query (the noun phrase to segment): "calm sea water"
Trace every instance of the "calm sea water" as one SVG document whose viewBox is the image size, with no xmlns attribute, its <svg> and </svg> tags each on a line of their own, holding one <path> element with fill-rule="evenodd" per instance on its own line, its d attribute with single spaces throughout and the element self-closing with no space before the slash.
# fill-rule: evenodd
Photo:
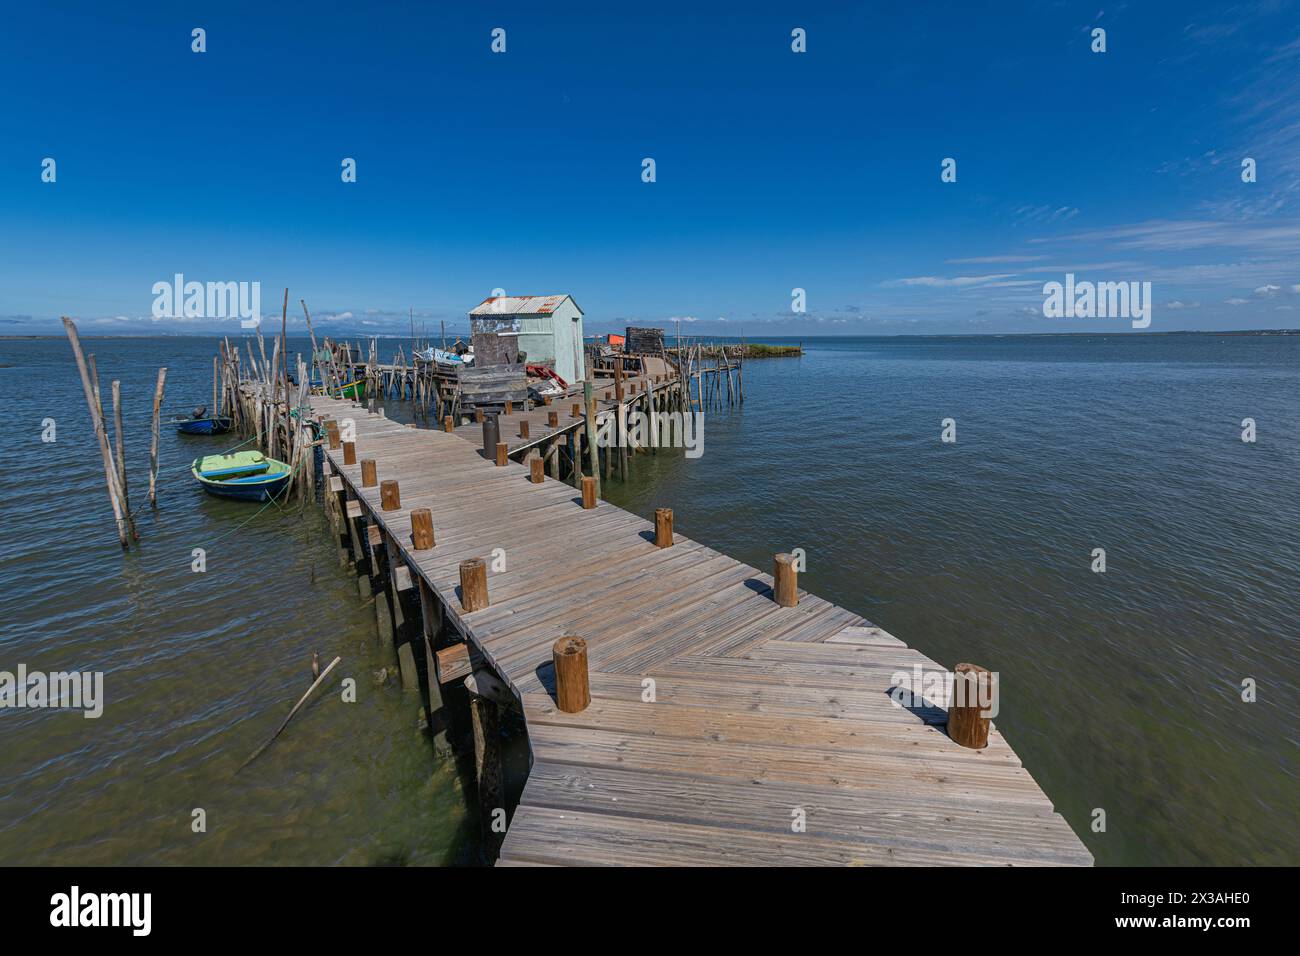
<svg viewBox="0 0 1300 956">
<path fill-rule="evenodd" d="M 1298 863 L 1297 620 L 1300 616 L 1300 337 L 1130 336 L 806 340 L 804 358 L 748 362 L 745 407 L 708 415 L 703 458 L 643 456 L 631 481 L 608 488 L 610 500 L 645 515 L 669 504 L 680 531 L 765 570 L 775 550 L 807 550 L 806 588 L 863 614 L 941 663 L 970 660 L 1002 673 L 1000 727 L 1101 864 Z M 147 508 L 148 417 L 156 366 L 167 364 L 170 411 L 210 400 L 212 339 L 87 340 L 104 382 L 120 377 L 126 398 L 133 502 L 140 515 L 141 547 L 124 556 L 118 547 L 84 401 L 66 340 L 0 340 L 0 382 L 16 411 L 6 430 L 7 479 L 0 550 L 0 668 L 104 670 L 108 707 L 99 721 L 52 711 L 0 711 L 0 863 L 446 863 L 472 860 L 475 844 L 454 767 L 436 762 L 420 731 L 416 699 L 372 678 L 389 660 L 375 643 L 372 611 L 339 568 L 318 509 L 270 509 L 242 527 L 250 508 L 202 496 L 188 479 L 187 462 L 228 442 L 163 435 L 159 510 Z M 312 650 L 358 679 L 358 703 L 322 694 L 256 764 L 234 773 L 307 687 Z M 192 548 L 208 549 L 208 572 L 190 572 Z M 208 833 L 191 833 L 192 810 L 207 810 Z M 956 420 L 957 443 L 940 442 L 942 419 Z M 41 443 L 43 419 L 56 419 L 58 441 Z M 1256 419 L 1258 442 L 1240 441 L 1245 417 Z M 1258 681 L 1258 701 L 1241 701 L 1243 679 Z M 1106 549 L 1107 572 L 1092 572 L 1093 549 Z M 1105 810 L 1105 832 L 1092 831 L 1096 809 Z"/>
</svg>

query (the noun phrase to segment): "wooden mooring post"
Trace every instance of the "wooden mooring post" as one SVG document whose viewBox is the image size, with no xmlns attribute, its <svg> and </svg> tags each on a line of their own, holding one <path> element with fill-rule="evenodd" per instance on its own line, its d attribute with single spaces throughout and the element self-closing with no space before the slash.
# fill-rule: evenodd
<svg viewBox="0 0 1300 956">
<path fill-rule="evenodd" d="M 970 749 L 982 749 L 987 747 L 991 719 L 984 715 L 988 704 L 992 699 L 994 675 L 985 668 L 969 663 L 959 663 L 954 670 L 954 679 L 948 713 L 948 735 L 955 742 Z"/>
<path fill-rule="evenodd" d="M 658 508 L 655 512 L 655 543 L 657 547 L 662 548 L 671 547 L 673 543 L 673 510 L 668 508 Z"/>
<path fill-rule="evenodd" d="M 468 613 L 487 608 L 489 604 L 486 571 L 486 562 L 481 558 L 472 558 L 461 562 L 459 566 L 461 593 L 461 603 L 464 611 Z"/>
<path fill-rule="evenodd" d="M 590 684 L 589 679 L 587 645 L 584 639 L 571 635 L 566 635 L 555 642 L 552 648 L 555 685 L 556 704 L 559 710 L 568 713 L 577 713 L 585 710 L 590 703 Z"/>
<path fill-rule="evenodd" d="M 779 553 L 774 556 L 773 587 L 773 596 L 776 603 L 784 607 L 795 607 L 798 601 L 797 590 L 797 574 L 794 555 L 787 553 Z"/>
</svg>

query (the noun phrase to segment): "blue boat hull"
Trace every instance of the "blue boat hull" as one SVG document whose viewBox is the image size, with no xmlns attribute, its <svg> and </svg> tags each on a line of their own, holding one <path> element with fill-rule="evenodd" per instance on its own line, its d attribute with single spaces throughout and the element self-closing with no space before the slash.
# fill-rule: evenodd
<svg viewBox="0 0 1300 956">
<path fill-rule="evenodd" d="M 242 487 L 236 484 L 225 483 L 221 484 L 202 483 L 205 490 L 214 496 L 244 501 L 263 502 L 278 496 L 289 482 L 291 475 L 287 474 L 273 481 L 247 485 Z"/>
<path fill-rule="evenodd" d="M 227 432 L 231 426 L 231 419 L 227 418 L 214 419 L 208 418 L 206 419 L 195 419 L 179 421 L 174 423 L 178 432 L 183 434 L 212 435 L 221 434 Z"/>
</svg>

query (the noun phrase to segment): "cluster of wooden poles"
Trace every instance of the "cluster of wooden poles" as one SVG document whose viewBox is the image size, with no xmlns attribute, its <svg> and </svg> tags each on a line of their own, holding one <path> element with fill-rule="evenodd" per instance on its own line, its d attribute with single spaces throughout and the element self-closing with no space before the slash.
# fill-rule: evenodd
<svg viewBox="0 0 1300 956">
<path fill-rule="evenodd" d="M 129 549 L 131 541 L 139 541 L 139 533 L 130 504 L 125 450 L 120 379 L 111 381 L 114 430 L 111 442 L 103 405 L 94 353 L 87 356 L 83 351 L 75 323 L 65 315 L 62 320 L 76 360 L 97 441 L 103 461 L 107 491 L 113 510 L 120 543 L 123 549 Z M 167 368 L 162 366 L 158 372 L 153 402 L 152 435 L 149 481 L 149 499 L 151 506 L 157 507 L 156 492 L 161 409 Z"/>
<path fill-rule="evenodd" d="M 721 408 L 723 404 L 723 380 L 725 376 L 725 397 L 727 405 L 744 404 L 742 347 L 741 351 L 733 355 L 729 354 L 725 348 L 713 347 L 708 349 L 702 342 L 678 347 L 675 357 L 682 370 L 681 378 L 688 393 L 694 385 L 696 406 L 701 410 L 708 408 Z"/>
<path fill-rule="evenodd" d="M 319 442 L 307 418 L 312 367 L 321 381 L 336 387 L 342 383 L 342 373 L 332 354 L 328 362 L 319 350 L 306 301 L 300 299 L 312 345 L 312 366 L 299 353 L 294 356 L 295 374 L 291 377 L 288 371 L 287 316 L 288 292 L 286 288 L 282 311 L 282 332 L 273 339 L 270 356 L 259 324 L 255 340 L 247 339 L 243 350 L 224 339 L 214 360 L 214 415 L 231 418 L 234 432 L 253 443 L 269 457 L 288 464 L 292 477 L 280 500 L 296 499 L 301 502 L 315 497 L 315 449 Z"/>
</svg>

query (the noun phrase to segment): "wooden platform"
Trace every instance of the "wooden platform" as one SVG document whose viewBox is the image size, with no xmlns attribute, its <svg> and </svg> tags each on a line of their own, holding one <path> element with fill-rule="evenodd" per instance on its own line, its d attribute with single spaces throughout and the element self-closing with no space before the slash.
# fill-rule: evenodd
<svg viewBox="0 0 1300 956">
<path fill-rule="evenodd" d="M 532 485 L 522 464 L 493 465 L 479 455 L 477 426 L 465 434 L 408 428 L 347 402 L 315 397 L 314 409 L 338 420 L 354 419 L 358 459 L 375 458 L 379 480 L 399 480 L 401 509 L 382 512 L 378 487 L 362 489 L 359 465 L 342 465 L 342 451 L 326 452 L 349 492 L 397 540 L 410 567 L 428 582 L 453 622 L 520 698 L 534 761 L 499 857 L 501 865 L 646 864 L 654 865 L 895 864 L 1091 865 L 1091 856 L 995 728 L 986 751 L 959 748 L 944 733 L 946 700 L 907 710 L 890 699 L 891 674 L 912 668 L 945 669 L 853 613 L 801 590 L 797 607 L 780 608 L 771 597 L 771 577 L 679 534 L 673 548 L 655 548 L 652 524 L 605 502 L 585 511 L 573 487 L 553 480 Z M 579 714 L 560 713 L 552 701 L 551 647 L 564 634 L 582 635 L 589 645 L 593 702 Z M 460 560 L 490 555 L 503 548 L 507 570 L 489 574 L 490 607 L 465 615 L 458 594 Z M 413 552 L 409 510 L 431 508 L 437 547 Z M 792 827 L 802 815 L 805 833 Z"/>
<path fill-rule="evenodd" d="M 506 443 L 510 455 L 540 444 L 557 434 L 566 433 L 581 426 L 585 420 L 581 413 L 583 398 L 581 389 L 571 389 L 568 396 L 554 398 L 551 406 L 538 405 L 530 410 L 513 409 L 511 414 L 499 416 L 499 438 Z M 607 416 L 614 414 L 618 404 L 613 384 L 604 385 L 604 381 L 593 390 L 597 408 L 596 424 L 600 425 Z M 454 427 L 454 434 L 481 447 L 482 425 L 474 421 Z M 630 389 L 634 386 L 638 389 L 637 396 L 642 396 L 647 385 L 646 377 L 629 375 L 625 380 L 625 405 L 634 397 Z M 529 437 L 525 439 L 519 434 L 521 422 L 528 422 Z M 557 427 L 553 428 L 548 425 L 550 411 L 557 414 Z M 574 404 L 579 406 L 579 415 L 572 414 Z"/>
</svg>

